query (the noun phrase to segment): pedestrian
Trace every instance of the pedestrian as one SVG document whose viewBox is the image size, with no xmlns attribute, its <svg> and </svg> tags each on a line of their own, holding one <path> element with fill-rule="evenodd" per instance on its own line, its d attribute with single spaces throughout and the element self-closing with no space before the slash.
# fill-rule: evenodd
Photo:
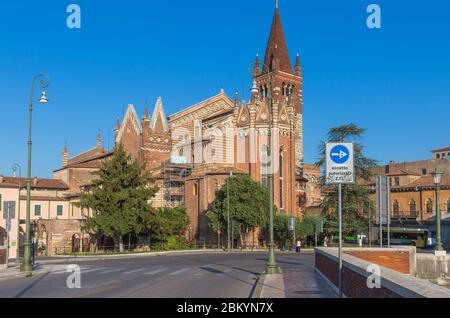
<svg viewBox="0 0 450 318">
<path fill-rule="evenodd" d="M 301 242 L 299 238 L 296 243 L 296 252 L 299 253 L 301 252 Z"/>
</svg>

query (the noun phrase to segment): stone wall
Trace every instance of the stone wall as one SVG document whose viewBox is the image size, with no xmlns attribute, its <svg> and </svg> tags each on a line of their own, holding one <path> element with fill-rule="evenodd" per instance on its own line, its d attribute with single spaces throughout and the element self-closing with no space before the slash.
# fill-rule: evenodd
<svg viewBox="0 0 450 318">
<path fill-rule="evenodd" d="M 348 254 L 349 251 L 344 249 L 343 258 L 343 269 L 342 273 L 343 283 L 343 294 L 349 298 L 450 298 L 450 290 L 436 285 L 428 281 L 417 278 L 411 275 L 401 273 L 385 267 L 381 266 L 381 284 L 380 288 L 369 288 L 367 283 L 371 278 L 372 273 L 367 271 L 373 263 L 367 261 Z M 338 250 L 335 248 L 316 248 L 316 270 L 336 292 L 338 287 Z M 405 251 L 411 250 L 406 247 Z"/>
</svg>

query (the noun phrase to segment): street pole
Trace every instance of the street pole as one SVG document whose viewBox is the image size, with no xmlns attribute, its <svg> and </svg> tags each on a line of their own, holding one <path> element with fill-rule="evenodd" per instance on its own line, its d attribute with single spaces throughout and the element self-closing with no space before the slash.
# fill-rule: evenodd
<svg viewBox="0 0 450 318">
<path fill-rule="evenodd" d="M 382 242 L 383 237 L 383 233 L 382 224 L 383 224 L 382 220 L 382 216 L 381 201 L 382 203 L 381 194 L 381 178 L 380 176 L 376 177 L 379 179 L 378 186 L 378 193 L 379 205 L 378 210 L 379 208 L 378 214 L 379 212 L 379 219 L 380 233 L 379 238 L 380 236 L 380 248 L 383 248 L 383 240 Z"/>
<path fill-rule="evenodd" d="M 21 271 L 32 273 L 33 267 L 31 260 L 31 235 L 30 220 L 31 198 L 31 171 L 32 149 L 32 122 L 33 100 L 33 96 L 35 84 L 36 80 L 39 85 L 43 91 L 40 100 L 41 104 L 47 103 L 47 99 L 45 93 L 45 89 L 49 84 L 47 75 L 43 74 L 39 74 L 33 78 L 32 83 L 29 104 L 29 116 L 28 139 L 28 150 L 27 173 L 27 179 L 26 183 L 27 187 L 26 204 L 26 234 L 24 246 L 24 259 L 21 267 Z"/>
<path fill-rule="evenodd" d="M 16 250 L 16 264 L 19 264 L 20 262 L 20 213 L 21 210 L 20 205 L 20 201 L 21 181 L 21 166 L 18 164 L 14 164 L 12 168 L 14 172 L 18 171 L 19 178 L 18 181 L 18 208 L 17 227 L 17 232 L 16 245 L 17 243 Z"/>
<path fill-rule="evenodd" d="M 369 229 L 368 238 L 369 244 L 369 248 L 371 248 L 371 207 L 370 200 L 369 198 L 368 205 L 368 211 L 369 225 Z"/>
<path fill-rule="evenodd" d="M 342 260 L 342 251 L 343 247 L 342 236 L 342 186 L 340 183 L 338 186 L 338 190 L 339 220 L 339 297 L 343 299 L 343 291 L 342 272 L 343 263 Z"/>
<path fill-rule="evenodd" d="M 270 235 L 269 248 L 268 262 L 266 272 L 268 274 L 278 274 L 279 272 L 275 257 L 274 229 L 274 175 L 273 177 L 274 169 L 274 153 L 272 145 L 272 135 L 273 116 L 272 112 L 273 108 L 273 103 L 272 88 L 270 76 L 270 70 L 271 69 L 267 68 L 269 81 L 269 119 L 268 142 L 268 147 L 270 162 L 270 169 L 268 177 L 269 195 L 269 231 Z"/>
<path fill-rule="evenodd" d="M 435 251 L 443 251 L 443 248 L 441 236 L 441 220 L 440 201 L 440 185 L 437 185 L 435 190 L 436 194 L 436 234 L 437 238 L 436 247 Z"/>
<path fill-rule="evenodd" d="M 231 243 L 231 239 L 230 235 L 231 231 L 230 222 L 230 199 L 229 186 L 230 178 L 227 182 L 227 249 L 228 253 L 230 253 L 232 249 Z M 232 172 L 230 170 L 230 177 L 232 176 Z"/>
</svg>

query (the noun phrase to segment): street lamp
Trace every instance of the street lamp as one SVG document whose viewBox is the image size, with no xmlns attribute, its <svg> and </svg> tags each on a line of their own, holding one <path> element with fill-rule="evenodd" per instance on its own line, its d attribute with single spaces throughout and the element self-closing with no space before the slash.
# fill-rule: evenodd
<svg viewBox="0 0 450 318">
<path fill-rule="evenodd" d="M 441 222 L 440 201 L 440 186 L 442 178 L 443 173 L 439 172 L 438 173 L 437 167 L 434 172 L 431 173 L 433 178 L 433 183 L 435 184 L 436 202 L 436 239 L 435 254 L 438 255 L 445 255 L 446 253 L 444 249 L 443 249 L 441 237 Z"/>
<path fill-rule="evenodd" d="M 16 252 L 16 264 L 20 263 L 20 212 L 21 209 L 20 204 L 20 193 L 22 185 L 21 182 L 22 175 L 21 172 L 21 166 L 18 164 L 13 164 L 12 168 L 14 175 L 15 176 L 16 176 L 16 172 L 18 172 L 19 179 L 18 180 L 18 206 L 17 227 L 17 234 L 16 245 L 17 243 Z"/>
<path fill-rule="evenodd" d="M 270 161 L 270 168 L 268 172 L 269 207 L 269 245 L 268 243 L 269 250 L 268 257 L 268 261 L 266 269 L 266 274 L 278 274 L 280 271 L 275 258 L 274 228 L 274 185 L 273 181 L 274 177 L 273 175 L 274 171 L 274 160 L 272 145 L 272 136 L 273 114 L 272 112 L 273 108 L 272 85 L 271 80 L 271 69 L 264 63 L 260 63 L 263 67 L 263 74 L 266 69 L 268 80 L 268 94 L 269 118 L 268 141 L 268 158 Z M 259 91 L 256 82 L 255 78 L 255 74 L 253 74 L 254 78 L 251 93 L 256 95 Z M 249 71 L 255 66 L 257 62 L 251 64 Z"/>
<path fill-rule="evenodd" d="M 27 185 L 26 208 L 26 234 L 24 246 L 24 259 L 21 267 L 21 271 L 26 272 L 32 272 L 33 268 L 31 260 L 31 237 L 30 233 L 31 229 L 30 222 L 31 188 L 31 176 L 32 132 L 32 122 L 33 100 L 34 90 L 36 83 L 38 84 L 41 89 L 41 95 L 38 101 L 42 104 L 47 104 L 48 101 L 45 90 L 49 85 L 49 77 L 45 74 L 39 74 L 32 79 L 32 81 L 29 104 L 29 116 L 28 139 L 28 146 L 27 177 L 26 183 Z"/>
</svg>

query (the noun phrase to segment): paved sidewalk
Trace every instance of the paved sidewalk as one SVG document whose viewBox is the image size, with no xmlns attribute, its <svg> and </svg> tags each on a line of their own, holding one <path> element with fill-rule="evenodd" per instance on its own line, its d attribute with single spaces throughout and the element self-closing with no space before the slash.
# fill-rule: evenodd
<svg viewBox="0 0 450 318">
<path fill-rule="evenodd" d="M 28 273 L 20 271 L 20 266 L 16 265 L 10 265 L 9 269 L 0 270 L 0 281 L 16 278 L 23 277 L 27 277 Z M 38 274 L 42 274 L 54 272 L 65 272 L 67 269 L 67 265 L 41 265 L 39 264 L 34 267 L 33 273 L 34 275 Z"/>
<path fill-rule="evenodd" d="M 313 268 L 305 268 L 303 271 L 287 272 L 282 274 L 270 275 L 263 275 L 260 282 L 261 286 L 260 298 L 336 298 L 336 295 L 327 283 L 315 272 Z"/>
</svg>

